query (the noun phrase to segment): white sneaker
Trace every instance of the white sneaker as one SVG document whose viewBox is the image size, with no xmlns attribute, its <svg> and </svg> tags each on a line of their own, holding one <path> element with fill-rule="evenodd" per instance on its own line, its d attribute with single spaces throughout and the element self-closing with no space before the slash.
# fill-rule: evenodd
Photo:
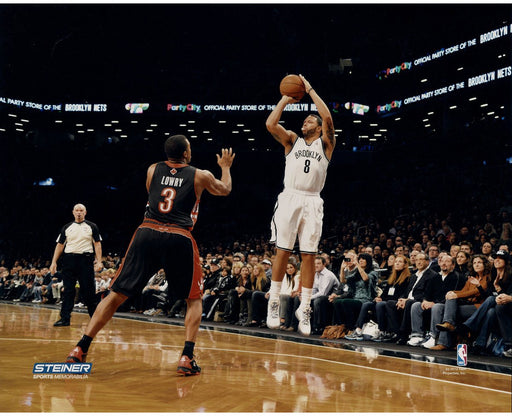
<svg viewBox="0 0 512 416">
<path fill-rule="evenodd" d="M 412 336 L 410 340 L 407 341 L 407 344 L 414 347 L 419 346 L 424 342 L 424 338 L 420 336 Z"/>
<path fill-rule="evenodd" d="M 272 329 L 276 329 L 280 327 L 279 308 L 279 298 L 275 298 L 277 299 L 269 299 L 267 313 L 267 318 L 266 323 L 268 328 Z"/>
<path fill-rule="evenodd" d="M 435 338 L 431 336 L 427 341 L 422 343 L 421 346 L 425 348 L 429 349 L 436 345 L 435 340 Z"/>
<path fill-rule="evenodd" d="M 299 331 L 302 335 L 309 336 L 311 332 L 311 327 L 310 323 L 311 311 L 312 313 L 311 307 L 307 307 L 303 309 L 302 310 L 300 307 L 296 310 L 295 314 L 299 322 L 298 329 L 298 333 Z"/>
</svg>

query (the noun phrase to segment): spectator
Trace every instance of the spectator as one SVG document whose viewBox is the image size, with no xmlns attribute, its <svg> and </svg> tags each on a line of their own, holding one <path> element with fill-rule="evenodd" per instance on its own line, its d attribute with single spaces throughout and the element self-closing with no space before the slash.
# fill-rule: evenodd
<svg viewBox="0 0 512 416">
<path fill-rule="evenodd" d="M 384 304 L 378 305 L 379 311 L 379 329 L 382 327 L 387 328 L 387 332 L 381 329 L 382 333 L 378 340 L 385 342 L 394 342 L 402 340 L 406 334 L 402 334 L 400 330 L 400 324 L 404 313 L 406 301 L 405 296 L 405 292 L 409 284 L 411 273 L 409 267 L 409 261 L 404 255 L 398 255 L 395 259 L 391 274 L 388 280 L 388 298 Z M 388 321 L 384 325 L 384 316 Z"/>
<path fill-rule="evenodd" d="M 436 326 L 439 323 L 441 323 L 444 311 L 446 298 L 446 294 L 451 291 L 461 290 L 466 283 L 466 279 L 453 271 L 455 264 L 455 259 L 448 255 L 445 255 L 440 258 L 439 263 L 441 270 L 439 274 L 435 276 L 432 282 L 434 305 L 432 306 L 430 327 L 431 335 L 429 339 L 421 345 L 427 348 L 434 348 L 435 340 L 439 338 L 439 331 Z"/>
<path fill-rule="evenodd" d="M 433 350 L 442 350 L 451 348 L 454 344 L 454 340 L 451 333 L 455 331 L 457 322 L 455 318 L 464 319 L 469 318 L 483 302 L 488 295 L 487 290 L 490 279 L 491 265 L 486 256 L 481 254 L 473 257 L 471 263 L 471 269 L 467 280 L 462 290 L 448 291 L 445 296 L 446 299 L 443 316 L 442 323 L 436 324 L 436 328 L 441 331 L 437 345 L 430 348 Z"/>
<path fill-rule="evenodd" d="M 428 255 L 430 259 L 430 263 L 429 267 L 433 270 L 437 272 L 441 271 L 440 270 L 440 267 L 438 263 L 438 259 L 440 252 L 439 246 L 434 244 L 432 244 L 428 249 Z"/>
<path fill-rule="evenodd" d="M 142 309 L 145 315 L 152 315 L 156 313 L 156 305 L 158 300 L 154 295 L 161 295 L 165 293 L 168 287 L 168 283 L 166 279 L 166 275 L 164 269 L 160 269 L 158 272 L 151 277 L 142 291 Z"/>
<path fill-rule="evenodd" d="M 266 314 L 268 299 L 265 295 L 270 288 L 270 281 L 266 275 L 264 265 L 260 263 L 254 265 L 251 280 L 252 285 L 251 289 L 245 290 L 244 293 L 249 298 L 248 307 L 248 319 L 244 326 L 266 326 Z"/>
<path fill-rule="evenodd" d="M 280 330 L 293 330 L 292 322 L 295 310 L 294 305 L 294 298 L 300 298 L 301 285 L 299 268 L 296 260 L 292 256 L 288 260 L 286 275 L 282 282 L 280 297 L 280 319 L 281 323 Z"/>
<path fill-rule="evenodd" d="M 378 280 L 378 274 L 373 269 L 372 257 L 364 252 L 357 257 L 354 252 L 348 252 L 346 257 L 351 259 L 351 263 L 355 264 L 355 273 L 349 274 L 346 278 L 349 296 L 345 297 L 338 296 L 333 302 L 334 312 L 333 323 L 336 325 L 344 324 L 349 331 L 353 331 L 356 325 L 356 321 L 363 303 L 371 301 L 376 297 L 376 287 Z"/>
<path fill-rule="evenodd" d="M 463 277 L 465 278 L 467 277 L 469 272 L 468 267 L 471 256 L 465 251 L 460 250 L 455 257 L 456 263 L 454 270 L 455 272 L 459 274 Z"/>
<path fill-rule="evenodd" d="M 507 296 L 512 295 L 512 268 L 510 264 L 510 257 L 508 253 L 504 251 L 498 251 L 493 263 L 494 267 L 491 273 L 495 275 L 491 288 L 492 293 L 472 315 L 458 327 L 458 332 L 467 340 L 471 334 L 474 341 L 470 347 L 472 353 L 476 354 L 480 354 L 484 351 L 490 331 L 497 319 L 496 314 L 497 298 L 501 295 L 502 306 L 511 302 Z M 510 344 L 511 339 L 510 328 L 507 329 L 506 319 L 502 318 L 503 328 L 499 327 L 506 344 Z M 509 316 L 512 315 L 508 310 Z"/>
</svg>

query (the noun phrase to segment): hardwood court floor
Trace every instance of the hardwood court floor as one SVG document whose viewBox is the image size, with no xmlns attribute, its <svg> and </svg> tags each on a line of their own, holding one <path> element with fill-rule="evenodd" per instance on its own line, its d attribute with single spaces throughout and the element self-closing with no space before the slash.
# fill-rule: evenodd
<svg viewBox="0 0 512 416">
<path fill-rule="evenodd" d="M 355 352 L 329 346 L 315 345 L 222 332 L 214 329 L 201 329 L 195 351 L 203 371 L 200 376 L 180 377 L 175 374 L 176 364 L 182 349 L 184 329 L 179 326 L 115 318 L 99 333 L 92 345 L 88 358 L 92 365 L 91 375 L 81 379 L 34 379 L 32 371 L 35 362 L 62 362 L 81 335 L 88 318 L 85 314 L 73 313 L 71 327 L 55 328 L 51 325 L 58 317 L 58 310 L 0 303 L 0 412 L 9 412 L 289 412 L 511 412 L 511 375 L 373 354 L 369 351 Z"/>
</svg>

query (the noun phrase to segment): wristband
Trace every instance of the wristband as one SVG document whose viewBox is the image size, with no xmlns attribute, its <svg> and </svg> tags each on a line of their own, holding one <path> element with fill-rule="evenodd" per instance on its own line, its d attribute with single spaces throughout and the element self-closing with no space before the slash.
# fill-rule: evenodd
<svg viewBox="0 0 512 416">
<path fill-rule="evenodd" d="M 310 93 L 313 89 L 313 88 L 312 86 L 309 90 L 308 92 L 307 90 L 307 94 L 311 94 Z"/>
</svg>

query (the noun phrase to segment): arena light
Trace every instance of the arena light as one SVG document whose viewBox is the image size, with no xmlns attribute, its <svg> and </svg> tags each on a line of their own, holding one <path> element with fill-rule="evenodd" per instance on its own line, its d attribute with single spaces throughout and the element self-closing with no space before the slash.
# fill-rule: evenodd
<svg viewBox="0 0 512 416">
<path fill-rule="evenodd" d="M 19 121 L 23 122 L 28 123 L 29 121 L 30 120 L 22 119 Z"/>
<path fill-rule="evenodd" d="M 112 120 L 111 123 L 115 124 L 120 122 L 116 120 Z"/>
<path fill-rule="evenodd" d="M 361 120 L 353 120 L 353 123 L 361 123 Z"/>
<path fill-rule="evenodd" d="M 113 131 L 118 132 L 122 132 L 122 129 L 116 129 Z"/>
<path fill-rule="evenodd" d="M 492 115 L 496 113 L 493 111 L 489 112 L 488 111 L 487 115 Z"/>
<path fill-rule="evenodd" d="M 457 107 L 457 105 L 452 105 L 454 106 L 450 106 L 449 109 L 456 109 Z"/>
<path fill-rule="evenodd" d="M 428 81 L 428 79 L 423 79 L 419 82 L 424 83 Z"/>
<path fill-rule="evenodd" d="M 202 134 L 210 134 L 210 131 L 206 130 L 202 132 L 204 133 Z"/>
<path fill-rule="evenodd" d="M 482 104 L 481 103 L 480 107 L 486 107 L 489 105 L 486 103 Z"/>
<path fill-rule="evenodd" d="M 195 120 L 188 120 L 187 122 L 191 124 L 194 124 L 195 122 Z"/>
<path fill-rule="evenodd" d="M 207 138 L 207 141 L 213 141 L 213 138 Z"/>
<path fill-rule="evenodd" d="M 136 120 L 131 120 L 132 125 L 133 124 L 137 124 L 139 122 Z"/>
<path fill-rule="evenodd" d="M 113 125 L 110 123 L 105 123 L 104 126 L 106 127 L 110 127 Z"/>
<path fill-rule="evenodd" d="M 17 115 L 13 114 L 8 114 L 8 116 L 13 117 L 17 117 Z"/>
<path fill-rule="evenodd" d="M 435 113 L 432 111 L 427 113 L 428 115 L 432 115 Z"/>
<path fill-rule="evenodd" d="M 472 97 L 468 99 L 470 100 L 468 101 L 473 101 L 477 99 L 477 97 Z"/>
<path fill-rule="evenodd" d="M 55 123 L 60 124 L 58 123 L 63 123 L 63 120 L 55 120 Z"/>
<path fill-rule="evenodd" d="M 159 125 L 155 124 L 150 124 L 150 127 L 156 127 Z"/>
<path fill-rule="evenodd" d="M 249 138 L 246 140 L 251 141 L 255 141 L 255 138 Z"/>
<path fill-rule="evenodd" d="M 179 127 L 187 127 L 187 125 L 185 124 L 179 124 Z"/>
<path fill-rule="evenodd" d="M 401 119 L 402 118 L 398 117 L 393 120 L 397 121 L 400 121 Z"/>
<path fill-rule="evenodd" d="M 146 132 L 153 132 L 153 129 L 146 129 Z"/>
<path fill-rule="evenodd" d="M 221 124 L 226 124 L 226 121 L 224 120 L 219 120 L 218 123 Z"/>
<path fill-rule="evenodd" d="M 464 69 L 463 67 L 460 67 L 456 69 L 458 70 L 456 71 L 460 71 Z"/>
</svg>

